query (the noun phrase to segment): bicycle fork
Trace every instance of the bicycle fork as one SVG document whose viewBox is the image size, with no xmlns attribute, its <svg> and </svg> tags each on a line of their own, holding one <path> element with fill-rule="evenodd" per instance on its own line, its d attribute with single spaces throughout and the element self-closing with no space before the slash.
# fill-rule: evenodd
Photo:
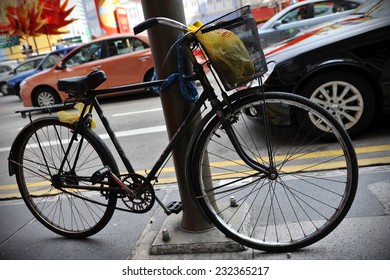
<svg viewBox="0 0 390 280">
<path fill-rule="evenodd" d="M 220 122 L 225 130 L 234 148 L 240 157 L 248 166 L 274 180 L 277 176 L 276 172 L 272 166 L 268 167 L 256 161 L 249 156 L 243 149 L 231 124 L 235 121 L 228 118 L 224 113 L 220 105 L 220 102 L 216 99 L 211 100 L 211 105 L 214 111 L 216 116 L 219 118 Z"/>
</svg>

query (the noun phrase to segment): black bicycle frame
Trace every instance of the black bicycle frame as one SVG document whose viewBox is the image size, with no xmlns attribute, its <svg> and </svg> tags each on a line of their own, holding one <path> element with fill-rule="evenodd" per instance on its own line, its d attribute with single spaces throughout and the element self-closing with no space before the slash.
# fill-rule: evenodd
<svg viewBox="0 0 390 280">
<path fill-rule="evenodd" d="M 254 160 L 243 150 L 231 125 L 234 120 L 229 120 L 225 115 L 223 107 L 231 108 L 231 102 L 224 91 L 222 94 L 225 105 L 218 98 L 202 67 L 197 61 L 190 50 L 190 58 L 193 66 L 195 74 L 183 78 L 188 81 L 199 80 L 203 88 L 203 91 L 187 116 L 170 140 L 168 144 L 146 177 L 146 182 L 150 183 L 158 178 L 157 174 L 173 150 L 181 140 L 191 127 L 192 123 L 200 114 L 200 110 L 207 100 L 211 103 L 212 112 L 218 117 L 235 149 L 245 163 L 266 176 L 270 176 L 273 172 L 269 168 Z M 96 97 L 98 96 L 110 93 L 128 91 L 156 87 L 161 86 L 166 80 L 159 80 L 155 81 L 141 83 L 122 86 L 99 90 L 91 90 L 85 93 L 85 96 L 81 97 L 84 102 L 84 107 L 80 115 L 80 118 L 75 130 L 74 134 L 65 153 L 63 162 L 59 170 L 60 175 L 66 162 L 72 143 L 76 140 L 78 128 L 84 125 L 89 125 L 92 109 L 94 107 L 115 148 L 124 164 L 128 174 L 134 174 L 136 173 L 120 144 L 113 131 L 108 120 L 105 116 L 102 108 Z M 156 198 L 159 204 L 163 207 L 166 212 L 170 211 Z M 92 105 L 88 111 L 87 105 Z M 26 113 L 23 110 L 22 115 Z M 120 179 L 116 178 L 116 181 Z"/>
<path fill-rule="evenodd" d="M 188 131 L 191 127 L 191 125 L 198 115 L 202 106 L 206 103 L 206 99 L 210 101 L 212 109 L 223 125 L 233 145 L 242 159 L 250 166 L 264 174 L 268 175 L 272 172 L 268 168 L 250 158 L 241 147 L 235 133 L 231 127 L 229 122 L 226 118 L 222 111 L 221 102 L 219 101 L 212 88 L 206 85 L 205 91 L 201 95 L 185 119 L 170 140 L 168 144 L 146 177 L 147 183 L 157 179 L 156 175 L 162 166 L 178 143 Z M 96 97 L 96 96 L 103 91 L 93 90 L 88 93 L 89 98 L 88 98 L 95 109 L 114 146 L 117 151 L 129 174 L 135 174 L 135 171 L 116 137 L 114 132 L 111 128 L 109 122 L 103 113 L 101 106 Z M 111 92 L 104 89 L 104 93 Z M 165 81 L 159 81 L 161 84 Z M 158 84 L 155 81 L 154 84 Z"/>
<path fill-rule="evenodd" d="M 202 106 L 206 100 L 212 98 L 216 98 L 215 94 L 209 92 L 206 94 L 202 93 L 192 109 L 171 139 L 166 147 L 158 159 L 149 173 L 148 173 L 146 178 L 149 183 L 155 179 L 156 179 L 156 175 L 161 167 L 169 156 L 173 149 L 188 131 L 191 126 L 192 121 L 195 120 Z M 93 90 L 88 93 L 88 100 L 90 100 L 98 115 L 113 144 L 126 168 L 127 172 L 130 174 L 135 173 L 134 169 L 116 137 L 114 132 L 111 128 L 108 119 L 104 115 L 102 108 L 96 97 L 98 95 L 111 92 L 109 88 L 105 90 Z M 163 80 L 153 82 L 153 85 L 160 85 L 165 81 Z M 133 89 L 133 86 L 127 86 L 126 89 Z M 136 87 L 139 85 L 135 85 Z"/>
</svg>

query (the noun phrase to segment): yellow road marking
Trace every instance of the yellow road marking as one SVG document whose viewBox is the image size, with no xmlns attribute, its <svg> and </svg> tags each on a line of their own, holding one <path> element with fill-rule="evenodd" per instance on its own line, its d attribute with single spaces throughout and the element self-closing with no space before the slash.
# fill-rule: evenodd
<svg viewBox="0 0 390 280">
<path fill-rule="evenodd" d="M 369 153 L 385 151 L 390 151 L 390 145 L 376 145 L 378 146 L 373 146 L 363 147 L 355 148 L 356 153 L 358 154 L 365 153 Z"/>
<path fill-rule="evenodd" d="M 335 163 L 330 163 L 328 164 L 322 164 L 313 168 L 303 165 L 297 165 L 283 168 L 283 171 L 287 172 L 291 172 L 305 168 L 311 171 L 323 169 L 330 169 L 336 167 L 343 167 L 339 164 Z M 318 157 L 336 156 L 342 154 L 341 150 L 332 150 L 326 151 L 315 152 L 308 154 L 303 153 L 294 155 L 294 158 L 304 159 Z M 386 156 L 384 157 L 368 158 L 358 159 L 359 168 L 360 167 L 381 164 L 390 164 L 390 156 Z M 354 149 L 358 155 L 386 151 L 390 151 L 390 145 L 376 145 L 378 146 L 359 147 Z M 212 167 L 225 167 L 235 165 L 243 164 L 242 160 L 238 160 L 233 162 L 216 162 L 212 163 Z M 171 177 L 169 178 L 159 178 L 157 184 L 161 184 L 176 183 L 177 181 L 176 177 Z M 15 193 L 8 193 L 0 194 L 0 199 L 18 197 L 20 197 L 20 192 Z M 0 191 L 4 191 L 18 189 L 17 184 L 6 185 L 0 186 Z M 29 184 L 29 187 L 35 187 L 44 186 L 51 183 L 48 181 L 42 181 Z M 167 173 L 171 173 L 175 171 L 174 167 L 166 167 L 161 172 L 162 174 Z M 221 178 L 228 178 L 229 175 L 221 173 L 215 175 Z M 277 156 L 275 160 L 281 160 L 285 158 L 285 156 Z M 137 173 L 142 173 L 146 170 L 137 171 Z"/>
</svg>

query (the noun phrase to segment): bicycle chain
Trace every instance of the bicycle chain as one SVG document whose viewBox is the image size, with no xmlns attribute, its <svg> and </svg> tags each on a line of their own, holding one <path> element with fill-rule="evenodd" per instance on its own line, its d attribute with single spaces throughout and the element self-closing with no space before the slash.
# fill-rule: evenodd
<svg viewBox="0 0 390 280">
<path fill-rule="evenodd" d="M 99 206 L 107 207 L 107 205 L 103 203 L 99 202 L 95 200 L 90 199 L 84 196 L 81 196 L 74 193 L 72 193 L 63 189 L 60 190 L 63 191 L 63 192 L 71 195 L 81 199 L 92 203 L 96 205 L 101 205 Z M 115 209 L 118 210 L 126 212 L 134 213 L 129 209 L 123 208 L 116 206 Z"/>
<path fill-rule="evenodd" d="M 136 183 L 140 186 L 137 188 L 142 188 L 141 192 L 137 189 L 133 187 L 128 187 L 138 193 L 138 195 L 136 198 L 129 198 L 128 202 L 124 199 L 129 196 L 125 194 L 121 196 L 123 202 L 128 208 L 124 208 L 116 206 L 115 205 L 115 209 L 120 211 L 133 213 L 140 214 L 148 212 L 153 206 L 155 201 L 155 195 L 153 187 L 149 183 L 146 188 L 144 185 L 145 179 L 143 176 L 136 174 L 132 174 L 130 175 L 126 175 L 121 181 L 125 183 L 128 178 L 130 178 L 134 181 L 138 180 L 143 183 Z M 62 188 L 58 188 L 65 193 L 100 206 L 107 207 L 107 205 L 103 203 L 97 201 L 86 197 L 87 196 L 82 196 L 72 192 L 67 191 Z M 146 197 L 150 200 L 143 199 L 140 197 L 144 194 L 149 194 L 151 195 Z M 130 205 L 137 197 L 140 202 L 136 202 Z M 88 177 L 80 177 L 79 178 L 85 179 Z M 143 202 L 145 207 L 140 206 Z M 134 183 L 127 182 L 129 183 L 134 186 Z"/>
</svg>

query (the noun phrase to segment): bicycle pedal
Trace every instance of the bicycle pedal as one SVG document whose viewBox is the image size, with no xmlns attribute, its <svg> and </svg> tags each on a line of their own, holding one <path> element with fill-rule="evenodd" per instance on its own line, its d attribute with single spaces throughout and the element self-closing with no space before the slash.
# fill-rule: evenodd
<svg viewBox="0 0 390 280">
<path fill-rule="evenodd" d="M 93 173 L 90 179 L 90 182 L 93 184 L 95 184 L 99 182 L 103 181 L 103 180 L 110 171 L 110 168 L 108 166 L 104 166 L 104 167 L 100 169 Z"/>
<path fill-rule="evenodd" d="M 176 214 L 180 213 L 182 209 L 182 205 L 181 201 L 173 201 L 171 202 L 166 206 L 168 210 L 172 211 L 171 212 Z"/>
</svg>

